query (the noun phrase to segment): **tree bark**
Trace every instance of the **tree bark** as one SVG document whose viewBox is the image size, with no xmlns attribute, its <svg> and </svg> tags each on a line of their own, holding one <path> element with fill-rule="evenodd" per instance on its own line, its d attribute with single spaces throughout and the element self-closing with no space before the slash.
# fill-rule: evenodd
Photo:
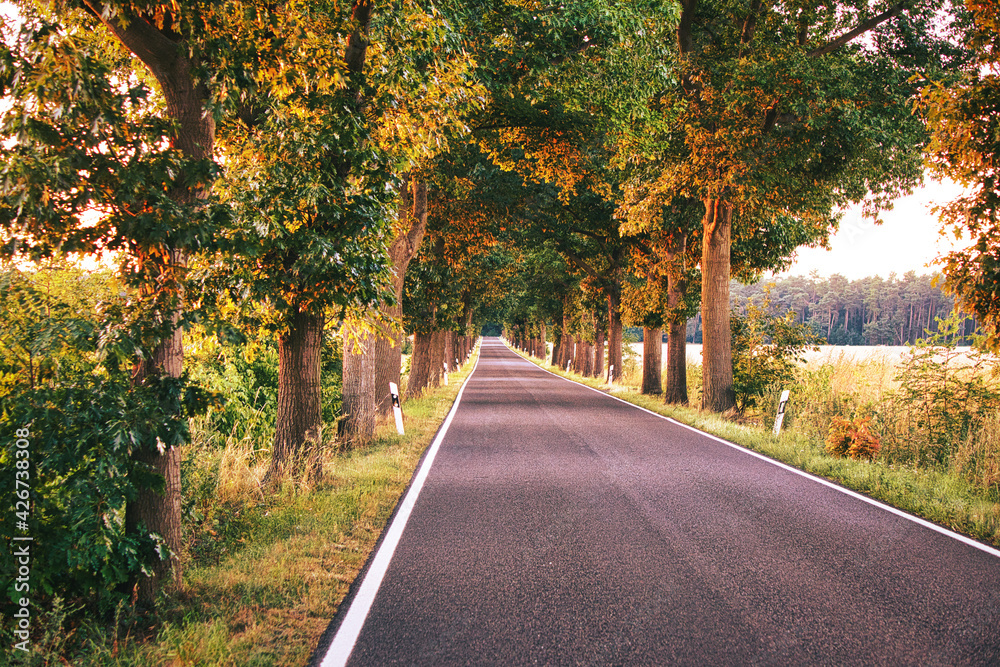
<svg viewBox="0 0 1000 667">
<path fill-rule="evenodd" d="M 586 343 L 583 338 L 579 338 L 576 343 L 572 363 L 574 370 L 582 375 L 586 376 Z"/>
<path fill-rule="evenodd" d="M 276 483 L 288 469 L 298 469 L 304 464 L 312 465 L 315 473 L 318 460 L 307 461 L 307 457 L 314 454 L 311 446 L 320 443 L 322 434 L 321 383 L 321 353 L 325 318 L 322 313 L 300 312 L 291 317 L 287 330 L 278 336 L 279 354 L 278 402 L 275 432 L 270 465 L 265 477 L 267 483 Z"/>
<path fill-rule="evenodd" d="M 686 365 L 686 322 L 672 322 L 668 323 L 667 362 L 667 374 L 664 395 L 664 403 L 684 405 L 688 403 Z"/>
<path fill-rule="evenodd" d="M 559 358 L 561 354 L 563 337 L 562 328 L 559 324 L 554 324 L 555 328 L 553 335 L 554 340 L 552 354 L 550 363 L 554 366 L 558 366 Z"/>
<path fill-rule="evenodd" d="M 342 418 L 339 424 L 339 434 L 342 439 L 357 447 L 367 445 L 374 439 L 377 416 L 375 383 L 376 377 L 376 344 L 381 338 L 373 334 L 361 331 L 345 323 L 342 329 L 343 349 L 342 390 Z"/>
<path fill-rule="evenodd" d="M 456 360 L 454 352 L 454 333 L 450 330 L 444 332 L 444 349 L 443 360 L 446 368 L 449 373 L 454 371 L 456 366 Z"/>
<path fill-rule="evenodd" d="M 566 371 L 573 370 L 573 362 L 576 352 L 576 337 L 572 334 L 566 334 L 564 338 L 565 340 L 565 345 L 562 359 L 560 364 L 560 368 Z"/>
<path fill-rule="evenodd" d="M 608 311 L 608 362 L 611 375 L 611 381 L 615 381 L 621 378 L 622 374 L 622 324 L 620 311 L 621 307 L 621 289 L 617 287 L 610 289 L 607 295 Z"/>
<path fill-rule="evenodd" d="M 587 341 L 582 343 L 583 351 L 583 363 L 582 374 L 586 377 L 594 377 L 594 365 L 593 361 L 594 355 L 594 346 L 592 342 Z"/>
<path fill-rule="evenodd" d="M 198 63 L 191 61 L 189 49 L 183 41 L 175 41 L 153 24 L 133 13 L 121 11 L 114 19 L 104 13 L 104 4 L 91 0 L 84 0 L 84 6 L 127 48 L 146 65 L 161 87 L 168 116 L 176 122 L 176 132 L 170 139 L 171 146 L 193 160 L 213 159 L 215 124 L 212 114 L 205 111 L 210 92 L 194 74 Z M 136 583 L 139 600 L 146 604 L 153 604 L 157 592 L 165 582 L 181 583 L 181 570 L 177 556 L 182 548 L 181 515 L 180 452 L 172 447 L 161 452 L 157 450 L 135 451 L 133 458 L 137 464 L 147 466 L 166 480 L 162 495 L 150 488 L 138 488 L 136 498 L 126 506 L 126 530 L 132 532 L 141 524 L 161 536 L 173 555 L 155 564 L 151 576 L 141 576 Z M 173 303 L 166 317 L 175 327 L 179 324 L 184 275 L 187 263 L 186 255 L 178 248 L 150 247 L 150 255 L 137 257 L 142 262 L 149 260 L 151 256 L 170 258 L 160 269 L 161 277 L 156 289 Z M 176 327 L 151 353 L 148 358 L 137 363 L 133 381 L 139 385 L 148 378 L 161 373 L 175 378 L 181 376 L 183 363 L 182 332 Z M 209 185 L 176 185 L 170 192 L 171 199 L 185 205 L 196 205 L 208 196 Z M 136 239 L 141 246 L 146 239 Z"/>
<path fill-rule="evenodd" d="M 393 285 L 396 303 L 383 309 L 384 317 L 397 324 L 399 328 L 388 337 L 379 337 L 374 346 L 375 362 L 375 379 L 374 388 L 377 414 L 384 415 L 391 411 L 392 405 L 389 393 L 389 382 L 395 383 L 399 387 L 402 361 L 402 304 L 405 274 L 410 262 L 418 250 L 425 234 L 427 222 L 427 185 L 412 173 L 409 178 L 400 210 L 408 219 L 404 226 L 405 230 L 396 237 L 389 249 L 389 256 L 393 265 Z"/>
<path fill-rule="evenodd" d="M 431 369 L 431 344 L 432 334 L 415 333 L 414 338 L 413 351 L 407 390 L 407 396 L 418 396 L 429 386 Z"/>
<path fill-rule="evenodd" d="M 669 313 L 666 321 L 668 341 L 664 398 L 666 404 L 688 404 L 686 366 L 686 343 L 687 323 L 683 313 L 683 306 L 687 291 L 687 284 L 684 274 L 684 258 L 686 239 L 682 236 L 667 252 L 668 271 L 667 276 L 667 302 Z"/>
<path fill-rule="evenodd" d="M 649 395 L 660 395 L 662 391 L 662 329 L 646 327 L 643 333 L 643 367 L 641 393 Z"/>
<path fill-rule="evenodd" d="M 430 385 L 434 387 L 438 387 L 442 385 L 443 371 L 443 362 L 445 359 L 445 348 L 446 332 L 443 330 L 435 330 L 431 336 L 430 365 Z"/>
<path fill-rule="evenodd" d="M 702 408 L 717 412 L 725 412 L 735 406 L 730 325 L 730 292 L 731 204 L 721 199 L 704 199 L 705 215 L 703 220 L 702 287 L 703 371 L 703 386 Z"/>
<path fill-rule="evenodd" d="M 599 324 L 596 329 L 595 342 L 594 377 L 603 378 L 605 374 L 604 368 L 605 350 L 605 333 L 603 325 Z"/>
<path fill-rule="evenodd" d="M 131 584 L 136 587 L 137 599 L 146 605 L 153 605 L 158 592 L 168 583 L 179 587 L 183 581 L 179 557 L 183 544 L 181 514 L 181 452 L 176 446 L 163 449 L 141 448 L 134 450 L 131 457 L 135 465 L 146 468 L 165 480 L 162 493 L 146 486 L 138 488 L 135 499 L 126 504 L 126 528 L 130 532 L 138 531 L 140 526 L 160 536 L 171 552 L 169 559 L 154 561 L 150 577 L 141 575 Z M 148 359 L 137 364 L 133 382 L 140 384 L 160 374 L 175 378 L 181 376 L 183 361 L 182 330 L 176 327 L 171 337 L 159 344 Z M 174 315 L 175 323 L 181 314 L 178 310 Z"/>
</svg>

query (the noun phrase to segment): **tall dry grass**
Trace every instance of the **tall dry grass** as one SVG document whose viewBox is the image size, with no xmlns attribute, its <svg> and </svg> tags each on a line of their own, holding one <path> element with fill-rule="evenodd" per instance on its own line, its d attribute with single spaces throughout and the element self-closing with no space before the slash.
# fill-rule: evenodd
<svg viewBox="0 0 1000 667">
<path fill-rule="evenodd" d="M 879 459 L 887 464 L 929 469 L 963 478 L 991 499 L 1000 500 L 1000 380 L 996 364 L 988 358 L 977 364 L 968 363 L 968 355 L 953 358 L 945 353 L 916 349 L 910 356 L 875 356 L 859 359 L 843 353 L 827 361 L 813 362 L 802 367 L 791 390 L 791 399 L 786 414 L 785 425 L 819 440 L 825 440 L 836 419 L 868 420 L 881 445 Z M 771 387 L 766 403 L 770 408 L 763 420 L 773 419 L 781 387 Z"/>
</svg>

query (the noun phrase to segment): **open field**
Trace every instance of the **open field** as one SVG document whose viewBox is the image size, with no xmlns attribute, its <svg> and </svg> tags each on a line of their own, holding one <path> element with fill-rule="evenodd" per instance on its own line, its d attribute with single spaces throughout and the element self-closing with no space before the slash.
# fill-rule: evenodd
<svg viewBox="0 0 1000 667">
<path fill-rule="evenodd" d="M 804 355 L 808 365 L 818 365 L 835 361 L 856 362 L 880 360 L 890 362 L 894 365 L 898 364 L 906 353 L 910 351 L 911 346 L 848 346 L 822 345 L 817 351 L 808 350 Z M 688 363 L 701 364 L 702 358 L 702 344 L 687 343 L 686 356 Z M 643 355 L 643 343 L 632 343 L 631 347 L 640 360 Z M 955 348 L 966 354 L 972 351 L 968 346 Z M 665 363 L 667 351 L 667 345 L 663 344 L 663 358 Z"/>
</svg>

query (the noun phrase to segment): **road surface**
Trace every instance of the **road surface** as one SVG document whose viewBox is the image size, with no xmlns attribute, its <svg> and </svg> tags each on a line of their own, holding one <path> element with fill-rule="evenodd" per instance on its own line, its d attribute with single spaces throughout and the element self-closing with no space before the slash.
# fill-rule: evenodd
<svg viewBox="0 0 1000 667">
<path fill-rule="evenodd" d="M 546 372 L 513 354 L 497 339 L 485 339 L 476 371 L 471 375 L 422 480 L 413 482 L 405 528 L 395 518 L 396 539 L 387 539 L 368 571 L 368 600 L 361 583 L 344 604 L 314 662 L 355 667 L 393 665 L 912 665 L 1000 664 L 1000 553 L 955 537 L 735 447 Z M 380 556 L 385 576 L 373 583 Z"/>
</svg>

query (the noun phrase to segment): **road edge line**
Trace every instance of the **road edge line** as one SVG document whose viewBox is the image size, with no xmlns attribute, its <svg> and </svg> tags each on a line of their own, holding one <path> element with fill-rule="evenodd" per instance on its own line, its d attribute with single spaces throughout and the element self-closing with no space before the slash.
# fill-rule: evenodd
<svg viewBox="0 0 1000 667">
<path fill-rule="evenodd" d="M 463 383 L 448 414 L 437 433 L 384 534 L 384 538 L 373 555 L 359 587 L 350 602 L 341 622 L 320 663 L 320 667 L 344 667 L 350 657 L 398 544 L 442 442 L 456 413 L 467 385 L 475 373 L 482 355 L 481 349 L 475 365 Z"/>
<path fill-rule="evenodd" d="M 550 375 L 575 384 L 654 416 L 670 422 L 676 425 L 695 432 L 720 443 L 808 479 L 905 519 L 980 550 L 1000 559 L 1000 551 L 975 539 L 951 530 L 928 520 L 882 502 L 836 483 L 777 460 L 684 423 L 635 404 L 613 395 L 572 379 L 557 374 L 518 354 L 518 356 Z M 507 346 L 512 352 L 517 353 L 504 341 Z"/>
</svg>

